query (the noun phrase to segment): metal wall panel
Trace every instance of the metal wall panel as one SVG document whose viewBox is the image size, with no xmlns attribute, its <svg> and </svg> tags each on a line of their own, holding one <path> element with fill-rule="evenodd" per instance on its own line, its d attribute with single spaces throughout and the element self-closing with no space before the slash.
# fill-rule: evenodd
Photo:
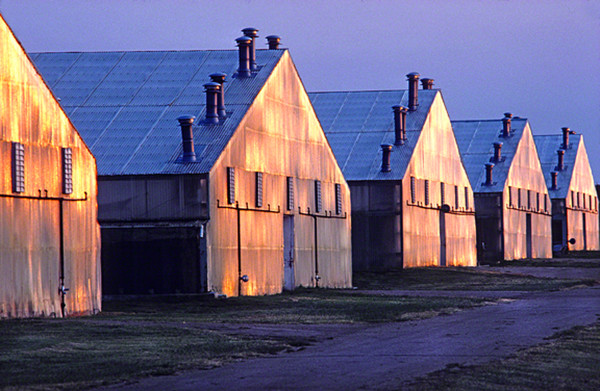
<svg viewBox="0 0 600 391">
<path fill-rule="evenodd" d="M 64 284 L 70 290 L 65 297 L 64 315 L 88 314 L 98 312 L 101 308 L 100 244 L 96 196 L 96 167 L 94 159 L 85 145 L 4 21 L 0 16 L 0 167 L 0 317 L 62 316 L 61 297 L 59 293 L 61 269 L 61 241 L 64 249 Z M 11 192 L 11 142 L 18 142 L 24 144 L 25 178 L 25 191 L 18 194 Z M 62 148 L 71 148 L 73 194 L 62 194 Z"/>
<path fill-rule="evenodd" d="M 531 215 L 532 233 L 532 245 L 531 254 L 533 258 L 552 258 L 551 212 L 536 211 L 535 205 L 528 209 L 526 197 L 522 203 L 522 207 L 509 207 L 509 198 L 508 193 L 509 187 L 521 190 L 523 194 L 527 194 L 527 190 L 539 193 L 544 196 L 549 196 L 545 180 L 529 124 L 526 124 L 511 162 L 503 194 L 503 217 L 504 259 L 509 260 L 527 258 L 527 243 L 526 220 L 527 213 Z"/>
<path fill-rule="evenodd" d="M 294 267 L 296 286 L 313 286 L 317 284 L 315 266 L 315 230 L 314 218 L 300 213 L 315 212 L 314 179 L 322 182 L 323 213 L 317 220 L 317 241 L 319 265 L 319 287 L 351 287 L 350 203 L 349 190 L 337 165 L 288 53 L 285 52 L 280 62 L 253 103 L 241 124 L 210 173 L 210 221 L 207 228 L 209 261 L 208 270 L 209 289 L 229 295 L 238 295 L 238 249 L 237 238 L 238 210 L 217 207 L 227 206 L 227 167 L 236 167 L 236 202 L 243 208 L 254 205 L 256 172 L 263 172 L 264 197 L 262 211 L 240 210 L 241 273 L 248 276 L 248 281 L 241 283 L 241 294 L 266 294 L 282 292 L 283 286 L 283 214 L 289 213 L 294 215 Z M 342 210 L 348 214 L 346 219 L 331 219 L 324 217 L 326 212 L 335 215 L 335 182 L 342 185 Z M 295 177 L 295 210 L 287 212 L 287 177 Z"/>
</svg>

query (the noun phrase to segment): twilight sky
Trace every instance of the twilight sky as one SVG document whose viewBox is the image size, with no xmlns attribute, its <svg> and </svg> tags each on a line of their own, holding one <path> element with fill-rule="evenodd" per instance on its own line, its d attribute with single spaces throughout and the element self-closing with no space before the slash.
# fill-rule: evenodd
<svg viewBox="0 0 600 391">
<path fill-rule="evenodd" d="M 406 1 L 312 0 L 295 1 L 239 0 L 204 1 L 197 0 L 0 0 L 0 11 L 27 51 L 165 50 L 184 49 L 233 49 L 243 27 L 259 28 L 259 47 L 266 47 L 264 37 L 273 34 L 281 36 L 283 46 L 288 48 L 308 91 L 381 89 L 406 89 L 405 75 L 413 71 L 434 79 L 436 88 L 441 88 L 452 119 L 500 118 L 505 111 L 529 118 L 534 134 L 560 133 L 560 127 L 567 126 L 583 135 L 594 172 L 596 183 L 600 182 L 600 1 L 592 0 L 410 0 Z"/>
</svg>

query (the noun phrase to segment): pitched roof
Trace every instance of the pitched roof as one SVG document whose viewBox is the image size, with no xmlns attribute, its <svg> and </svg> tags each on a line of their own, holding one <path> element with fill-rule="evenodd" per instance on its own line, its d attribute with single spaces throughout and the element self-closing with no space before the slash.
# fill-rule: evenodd
<svg viewBox="0 0 600 391">
<path fill-rule="evenodd" d="M 565 170 L 557 171 L 557 163 L 558 163 L 557 150 L 562 149 L 562 135 L 544 135 L 534 136 L 534 140 L 537 148 L 544 176 L 546 180 L 550 198 L 567 198 L 579 146 L 582 139 L 581 134 L 574 134 L 569 136 L 569 148 L 565 149 L 564 160 Z M 551 172 L 558 171 L 557 180 L 558 189 L 554 190 L 552 188 Z"/>
<path fill-rule="evenodd" d="M 393 144 L 395 137 L 392 106 L 397 105 L 408 106 L 408 90 L 367 91 L 314 92 L 308 93 L 311 101 L 346 180 L 398 180 L 402 179 L 425 121 L 438 90 L 419 90 L 419 105 L 416 111 L 408 112 L 406 118 L 407 140 L 403 146 L 393 148 L 391 154 L 391 173 L 381 173 L 381 144 Z"/>
<path fill-rule="evenodd" d="M 99 175 L 134 175 L 208 172 L 211 168 L 281 57 L 286 50 L 256 50 L 256 56 L 259 69 L 251 78 L 232 78 L 238 67 L 238 50 L 198 50 L 192 51 L 96 52 L 34 53 L 30 56 L 78 130 L 96 157 Z M 218 126 L 199 125 L 205 114 L 206 99 L 203 84 L 210 82 L 209 74 L 222 71 L 228 75 L 225 86 L 225 101 L 228 118 Z M 176 162 L 182 153 L 181 132 L 177 119 L 180 115 L 193 115 L 197 118 L 194 127 L 194 140 L 197 162 L 184 164 Z"/>
<path fill-rule="evenodd" d="M 501 119 L 495 120 L 468 120 L 451 122 L 465 167 L 474 192 L 502 192 L 506 181 L 511 163 L 524 130 L 528 119 L 514 117 L 511 122 L 511 135 L 507 138 L 502 137 L 503 123 Z M 494 155 L 494 141 L 503 143 L 501 150 L 502 162 L 494 163 L 493 174 L 494 185 L 490 186 L 484 185 L 486 177 L 485 163 L 491 162 Z"/>
</svg>

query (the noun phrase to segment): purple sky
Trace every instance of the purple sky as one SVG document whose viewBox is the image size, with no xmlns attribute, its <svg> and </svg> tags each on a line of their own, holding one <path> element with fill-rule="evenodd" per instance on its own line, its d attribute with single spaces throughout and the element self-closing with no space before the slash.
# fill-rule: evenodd
<svg viewBox="0 0 600 391">
<path fill-rule="evenodd" d="M 437 88 L 441 88 L 452 119 L 501 118 L 506 111 L 529 118 L 534 134 L 558 133 L 563 125 L 583 134 L 596 179 L 600 183 L 600 2 L 593 0 L 542 0 L 519 1 L 498 0 L 330 1 L 282 1 L 248 0 L 244 1 L 138 0 L 0 0 L 0 11 L 28 51 L 156 50 L 173 49 L 235 49 L 234 39 L 241 35 L 240 29 L 251 26 L 260 29 L 259 47 L 266 45 L 263 37 L 272 34 L 281 35 L 283 45 L 289 49 L 308 91 L 378 89 L 406 89 L 405 75 L 413 71 L 434 79 Z"/>
</svg>

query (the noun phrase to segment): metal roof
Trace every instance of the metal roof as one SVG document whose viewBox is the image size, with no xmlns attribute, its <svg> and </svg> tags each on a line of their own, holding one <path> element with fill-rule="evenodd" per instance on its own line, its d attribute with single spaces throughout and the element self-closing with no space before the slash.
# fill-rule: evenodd
<svg viewBox="0 0 600 391">
<path fill-rule="evenodd" d="M 308 93 L 311 101 L 346 180 L 398 180 L 402 179 L 432 104 L 439 90 L 431 90 L 419 90 L 419 105 L 417 110 L 408 112 L 406 118 L 407 140 L 403 146 L 393 147 L 390 158 L 392 170 L 387 173 L 381 173 L 381 163 L 382 157 L 381 144 L 393 144 L 395 139 L 393 105 L 408 106 L 408 90 L 369 91 L 314 92 Z"/>
<path fill-rule="evenodd" d="M 249 78 L 233 78 L 238 66 L 238 51 L 234 50 L 204 51 L 89 52 L 71 53 L 32 53 L 31 58 L 97 159 L 98 175 L 132 175 L 186 173 L 204 173 L 210 170 L 279 60 L 286 50 L 256 50 L 256 61 L 260 69 Z M 222 71 L 228 75 L 225 85 L 225 101 L 228 118 L 219 125 L 202 125 L 206 101 L 203 84 L 211 81 L 209 74 Z M 192 163 L 176 162 L 182 153 L 181 132 L 177 118 L 182 115 L 193 115 L 197 117 L 194 127 L 194 141 L 197 161 Z"/>
<path fill-rule="evenodd" d="M 562 134 L 556 135 L 544 135 L 534 136 L 535 145 L 538 151 L 543 173 L 546 180 L 550 198 L 565 198 L 567 197 L 580 142 L 583 140 L 581 134 L 573 134 L 569 135 L 569 145 L 564 154 L 564 169 L 560 171 L 557 170 L 558 159 L 557 154 L 557 150 L 562 149 Z M 557 182 L 558 188 L 553 191 L 552 186 L 551 171 L 558 171 Z"/>
<path fill-rule="evenodd" d="M 460 152 L 472 187 L 474 192 L 502 192 L 508 175 L 509 169 L 528 120 L 516 117 L 511 120 L 511 134 L 508 138 L 502 137 L 503 124 L 502 119 L 494 120 L 479 120 L 451 121 Z M 486 177 L 485 163 L 492 162 L 494 154 L 494 142 L 502 142 L 501 155 L 504 159 L 499 162 L 494 162 L 493 175 L 494 185 L 489 186 L 484 185 Z"/>
</svg>

